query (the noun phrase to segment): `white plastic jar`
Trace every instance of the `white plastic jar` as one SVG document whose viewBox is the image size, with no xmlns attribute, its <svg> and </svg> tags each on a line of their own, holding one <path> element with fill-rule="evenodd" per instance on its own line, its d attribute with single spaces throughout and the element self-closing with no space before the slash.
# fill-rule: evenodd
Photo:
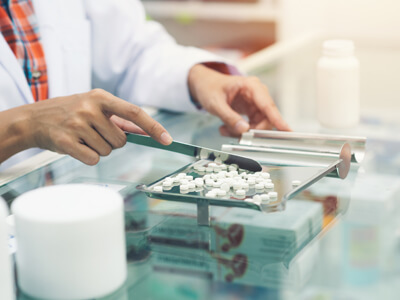
<svg viewBox="0 0 400 300">
<path fill-rule="evenodd" d="M 354 43 L 350 40 L 328 40 L 323 43 L 323 55 L 319 60 L 317 66 L 317 118 L 322 126 L 332 128 L 350 128 L 355 126 L 359 123 L 360 109 L 359 84 L 359 62 L 354 53 Z"/>
<path fill-rule="evenodd" d="M 0 300 L 15 300 L 14 285 L 14 277 L 12 264 L 11 257 L 8 245 L 8 230 L 6 222 L 6 217 L 9 215 L 7 206 L 5 201 L 0 197 Z"/>
</svg>

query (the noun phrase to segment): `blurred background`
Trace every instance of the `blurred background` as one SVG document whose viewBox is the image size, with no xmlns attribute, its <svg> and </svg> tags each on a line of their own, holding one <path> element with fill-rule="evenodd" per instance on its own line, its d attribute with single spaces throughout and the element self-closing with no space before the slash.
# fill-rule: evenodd
<svg viewBox="0 0 400 300">
<path fill-rule="evenodd" d="M 239 59 L 275 43 L 282 41 L 289 40 L 298 36 L 315 32 L 323 32 L 328 35 L 359 40 L 365 39 L 386 43 L 400 43 L 400 19 L 398 15 L 400 8 L 400 1 L 391 0 L 240 0 L 142 0 L 149 18 L 159 21 L 181 44 L 199 46 L 216 52 L 232 59 Z"/>
</svg>

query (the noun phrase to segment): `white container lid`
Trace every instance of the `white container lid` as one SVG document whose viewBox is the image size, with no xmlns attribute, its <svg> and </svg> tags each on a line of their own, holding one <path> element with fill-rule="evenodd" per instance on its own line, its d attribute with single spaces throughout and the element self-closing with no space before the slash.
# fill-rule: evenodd
<svg viewBox="0 0 400 300">
<path fill-rule="evenodd" d="M 102 297 L 112 292 L 121 286 L 126 278 L 126 262 L 123 205 L 123 199 L 117 192 L 100 186 L 80 184 L 72 184 L 40 188 L 26 193 L 18 197 L 13 203 L 11 208 L 15 218 L 15 227 L 18 246 L 16 257 L 19 285 L 23 292 L 34 297 L 44 299 L 85 299 Z"/>
<path fill-rule="evenodd" d="M 322 46 L 323 50 L 323 55 L 331 57 L 345 57 L 354 55 L 354 42 L 350 40 L 342 40 L 336 39 L 338 40 L 328 40 L 324 41 Z"/>
</svg>

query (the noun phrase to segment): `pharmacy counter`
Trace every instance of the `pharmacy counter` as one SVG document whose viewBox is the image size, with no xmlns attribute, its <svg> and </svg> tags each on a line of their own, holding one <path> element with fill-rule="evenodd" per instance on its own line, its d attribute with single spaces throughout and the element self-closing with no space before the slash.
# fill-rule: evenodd
<svg viewBox="0 0 400 300">
<path fill-rule="evenodd" d="M 396 299 L 400 277 L 400 153 L 400 122 L 398 118 L 400 86 L 391 79 L 400 77 L 400 51 L 393 45 L 376 47 L 364 42 L 356 45 L 362 68 L 362 108 L 361 123 L 357 128 L 338 131 L 328 130 L 319 126 L 314 117 L 314 69 L 321 40 L 309 39 L 269 60 L 267 52 L 251 58 L 255 66 L 245 71 L 260 77 L 270 88 L 271 92 L 294 130 L 323 133 L 337 133 L 367 137 L 366 154 L 362 164 L 353 164 L 346 180 L 327 177 L 319 181 L 288 202 L 284 211 L 266 214 L 244 208 L 210 207 L 211 226 L 197 226 L 195 204 L 151 199 L 135 188 L 139 184 L 148 184 L 179 169 L 191 161 L 189 157 L 131 144 L 113 152 L 109 157 L 103 158 L 97 166 L 89 167 L 69 157 L 53 155 L 47 152 L 40 155 L 41 163 L 33 160 L 37 168 L 16 169 L 13 174 L 2 174 L 0 195 L 10 203 L 20 194 L 38 187 L 68 183 L 88 183 L 106 186 L 119 192 L 124 196 L 128 278 L 123 287 L 103 299 L 332 299 Z M 176 140 L 218 149 L 224 144 L 237 142 L 236 139 L 218 136 L 220 121 L 206 114 L 179 114 L 161 112 L 153 116 L 164 125 Z M 30 299 L 20 292 L 18 299 Z"/>
</svg>

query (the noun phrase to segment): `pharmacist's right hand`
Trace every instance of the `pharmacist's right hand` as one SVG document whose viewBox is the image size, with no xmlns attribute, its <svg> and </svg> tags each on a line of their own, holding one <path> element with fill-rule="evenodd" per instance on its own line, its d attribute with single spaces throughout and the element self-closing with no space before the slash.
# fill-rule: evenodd
<svg viewBox="0 0 400 300">
<path fill-rule="evenodd" d="M 89 165 L 95 165 L 99 160 L 100 156 L 106 156 L 114 149 L 124 146 L 126 142 L 125 131 L 148 134 L 157 141 L 165 145 L 171 144 L 172 139 L 164 127 L 153 119 L 139 107 L 116 97 L 104 90 L 96 89 L 86 93 L 51 99 L 24 106 L 28 117 L 28 148 L 37 147 L 54 151 L 63 154 L 67 154 Z"/>
</svg>

